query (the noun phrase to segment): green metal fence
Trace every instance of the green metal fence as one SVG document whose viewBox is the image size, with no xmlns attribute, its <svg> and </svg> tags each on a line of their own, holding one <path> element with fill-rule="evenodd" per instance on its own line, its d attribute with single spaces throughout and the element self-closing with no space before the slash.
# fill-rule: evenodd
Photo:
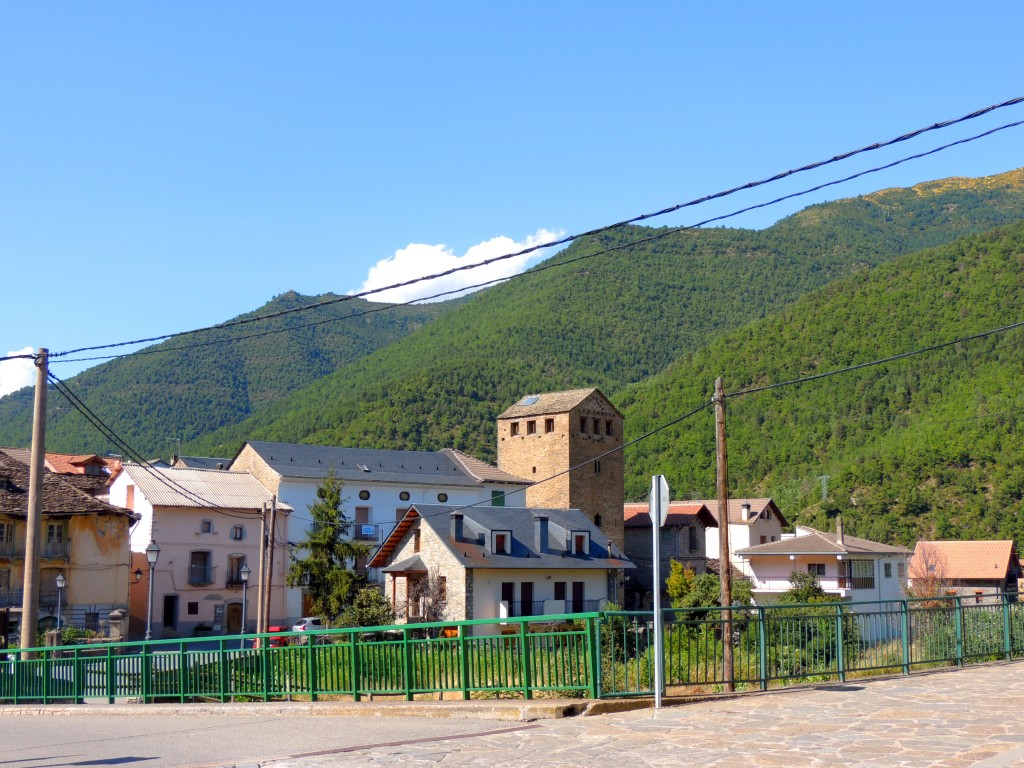
<svg viewBox="0 0 1024 768">
<path fill-rule="evenodd" d="M 0 703 L 79 702 L 89 699 L 157 701 L 309 699 L 332 697 L 400 696 L 408 700 L 422 694 L 452 693 L 461 696 L 513 695 L 528 698 L 545 694 L 597 698 L 653 695 L 652 613 L 615 611 L 572 615 L 288 633 L 28 649 L 0 654 Z M 980 603 L 954 596 L 926 600 L 733 607 L 728 622 L 722 608 L 666 609 L 664 655 L 666 688 L 681 693 L 715 692 L 732 682 L 738 690 L 752 690 L 803 682 L 912 671 L 932 666 L 1024 657 L 1024 608 L 1011 593 Z M 724 643 L 731 644 L 732 667 L 726 671 Z"/>
</svg>

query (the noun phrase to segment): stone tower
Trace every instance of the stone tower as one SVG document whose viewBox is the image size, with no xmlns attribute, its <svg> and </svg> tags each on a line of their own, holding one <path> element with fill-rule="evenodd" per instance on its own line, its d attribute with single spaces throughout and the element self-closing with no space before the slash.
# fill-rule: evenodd
<svg viewBox="0 0 1024 768">
<path fill-rule="evenodd" d="M 502 471 L 536 482 L 563 472 L 559 477 L 526 489 L 526 504 L 531 507 L 558 508 L 577 508 L 583 511 L 621 552 L 624 545 L 623 515 L 624 503 L 624 458 L 621 450 L 596 460 L 601 455 L 623 445 L 623 416 L 597 388 L 591 388 L 526 396 L 497 417 L 497 464 Z M 566 471 L 579 466 L 573 473 Z"/>
</svg>

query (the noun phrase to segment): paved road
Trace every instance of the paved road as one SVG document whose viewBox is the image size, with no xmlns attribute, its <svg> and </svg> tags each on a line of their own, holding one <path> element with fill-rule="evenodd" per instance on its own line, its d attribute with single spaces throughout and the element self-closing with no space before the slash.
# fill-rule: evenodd
<svg viewBox="0 0 1024 768">
<path fill-rule="evenodd" d="M 529 723 L 463 718 L 447 719 L 265 714 L 260 717 L 186 714 L 125 717 L 77 713 L 68 717 L 3 715 L 0 768 L 50 768 L 56 766 L 128 766 L 140 768 L 194 765 L 275 768 L 350 768 L 354 766 L 511 766 L 582 768 L 652 766 L 941 766 L 945 768 L 1024 766 L 1024 662 L 874 681 L 865 681 L 702 702 L 664 709 L 653 717 L 651 710 Z"/>
</svg>

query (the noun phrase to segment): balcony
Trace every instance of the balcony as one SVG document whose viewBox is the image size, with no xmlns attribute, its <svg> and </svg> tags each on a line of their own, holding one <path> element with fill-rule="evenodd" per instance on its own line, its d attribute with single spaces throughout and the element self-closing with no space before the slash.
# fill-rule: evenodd
<svg viewBox="0 0 1024 768">
<path fill-rule="evenodd" d="M 9 589 L 0 589 L 0 608 L 14 608 L 22 606 L 23 598 L 23 588 Z"/>
<path fill-rule="evenodd" d="M 544 609 L 544 601 L 529 601 L 525 602 L 517 601 L 501 601 L 499 605 L 499 617 L 506 618 L 530 616 L 543 616 L 545 612 Z"/>
<path fill-rule="evenodd" d="M 13 541 L 0 542 L 0 559 L 11 559 L 16 558 L 20 559 L 24 557 L 24 551 L 22 546 Z"/>
<path fill-rule="evenodd" d="M 188 579 L 189 586 L 207 586 L 214 583 L 214 575 L 215 567 L 206 565 L 194 565 L 189 566 Z"/>
<path fill-rule="evenodd" d="M 358 523 L 353 526 L 353 540 L 360 541 L 367 541 L 376 542 L 380 541 L 381 526 L 374 524 Z"/>
<path fill-rule="evenodd" d="M 41 554 L 41 559 L 51 559 L 68 560 L 70 556 L 71 543 L 69 539 L 64 541 L 48 541 L 43 544 Z"/>
<path fill-rule="evenodd" d="M 46 590 L 39 593 L 39 608 L 51 611 L 55 610 L 58 604 L 59 590 Z"/>
</svg>

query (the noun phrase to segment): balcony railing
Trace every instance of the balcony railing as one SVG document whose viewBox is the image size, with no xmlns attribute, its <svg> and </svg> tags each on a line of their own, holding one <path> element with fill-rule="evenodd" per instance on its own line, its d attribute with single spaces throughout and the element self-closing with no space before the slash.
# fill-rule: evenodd
<svg viewBox="0 0 1024 768">
<path fill-rule="evenodd" d="M 23 546 L 13 541 L 6 541 L 4 542 L 0 542 L 0 558 L 24 558 L 24 553 Z"/>
<path fill-rule="evenodd" d="M 21 607 L 23 600 L 23 588 L 9 589 L 0 589 L 0 608 L 4 608 Z"/>
<path fill-rule="evenodd" d="M 544 601 L 529 601 L 525 602 L 517 601 L 501 601 L 501 607 L 505 608 L 502 613 L 502 617 L 544 616 Z"/>
<path fill-rule="evenodd" d="M 192 586 L 203 586 L 213 584 L 215 566 L 194 565 L 189 566 L 188 583 Z"/>
<path fill-rule="evenodd" d="M 41 609 L 54 610 L 58 604 L 58 598 L 59 592 L 56 590 L 46 590 L 39 593 L 39 605 Z"/>
<path fill-rule="evenodd" d="M 353 526 L 353 534 L 352 539 L 360 541 L 373 541 L 375 542 L 380 540 L 380 535 L 381 525 L 358 523 Z"/>
<path fill-rule="evenodd" d="M 69 559 L 71 544 L 70 540 L 65 541 L 48 541 L 43 544 L 41 555 L 42 559 Z"/>
</svg>

